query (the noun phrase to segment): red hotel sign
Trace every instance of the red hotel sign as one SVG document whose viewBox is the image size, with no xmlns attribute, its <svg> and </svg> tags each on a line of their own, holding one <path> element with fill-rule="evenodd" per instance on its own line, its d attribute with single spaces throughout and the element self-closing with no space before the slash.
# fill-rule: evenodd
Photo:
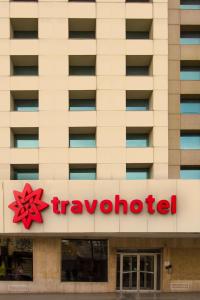
<svg viewBox="0 0 200 300">
<path fill-rule="evenodd" d="M 54 197 L 51 201 L 51 205 L 53 213 L 58 215 L 63 214 L 65 215 L 69 213 L 76 214 L 81 214 L 85 212 L 89 214 L 95 214 L 98 210 L 103 214 L 107 215 L 112 213 L 117 214 L 122 214 L 126 215 L 129 212 L 133 214 L 139 214 L 145 211 L 149 214 L 153 215 L 157 213 L 163 215 L 170 215 L 176 214 L 176 206 L 177 202 L 176 195 L 171 196 L 170 200 L 163 199 L 158 201 L 151 195 L 147 196 L 144 201 L 139 199 L 135 199 L 128 201 L 122 197 L 118 193 L 111 199 L 105 199 L 99 200 L 95 199 L 91 200 L 86 199 L 80 200 L 59 200 L 58 197 Z M 40 188 L 33 191 L 29 183 L 27 183 L 24 188 L 22 192 L 17 191 L 13 191 L 15 201 L 10 204 L 9 208 L 13 210 L 15 213 L 13 220 L 14 224 L 15 223 L 23 222 L 25 228 L 29 229 L 33 221 L 40 223 L 43 223 L 43 219 L 41 213 L 45 209 L 49 207 L 49 204 L 45 203 L 42 199 L 43 189 Z"/>
</svg>

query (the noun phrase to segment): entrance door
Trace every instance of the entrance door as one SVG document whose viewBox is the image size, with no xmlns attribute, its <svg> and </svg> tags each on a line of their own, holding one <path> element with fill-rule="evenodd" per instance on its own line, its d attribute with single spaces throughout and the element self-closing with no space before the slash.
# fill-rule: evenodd
<svg viewBox="0 0 200 300">
<path fill-rule="evenodd" d="M 159 273 L 158 266 L 158 254 L 130 254 L 120 253 L 118 255 L 117 272 L 118 276 L 117 277 L 117 288 L 123 291 L 152 291 L 158 289 L 157 285 Z"/>
</svg>

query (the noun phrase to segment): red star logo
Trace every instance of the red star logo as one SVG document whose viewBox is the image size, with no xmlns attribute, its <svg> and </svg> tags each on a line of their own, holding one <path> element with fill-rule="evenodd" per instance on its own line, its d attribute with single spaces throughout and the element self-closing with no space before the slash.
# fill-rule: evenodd
<svg viewBox="0 0 200 300">
<path fill-rule="evenodd" d="M 30 185 L 31 184 L 26 183 L 24 188 L 22 192 L 17 191 L 13 191 L 15 201 L 11 203 L 8 207 L 14 211 L 15 213 L 13 220 L 14 223 L 22 222 L 23 223 L 25 228 L 29 229 L 33 221 L 40 223 L 43 223 L 43 219 L 41 213 L 42 210 L 46 209 L 49 205 L 41 200 L 43 192 L 43 189 L 40 188 L 33 191 Z"/>
</svg>

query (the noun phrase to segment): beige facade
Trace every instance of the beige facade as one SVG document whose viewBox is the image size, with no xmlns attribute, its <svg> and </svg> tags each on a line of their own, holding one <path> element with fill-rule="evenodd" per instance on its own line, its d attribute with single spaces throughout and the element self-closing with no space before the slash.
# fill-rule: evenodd
<svg viewBox="0 0 200 300">
<path fill-rule="evenodd" d="M 194 61 L 198 66 L 200 45 L 180 45 L 180 26 L 199 26 L 200 10 L 180 10 L 180 0 L 131 1 L 117 0 L 76 1 L 56 0 L 21 1 L 0 0 L 0 219 L 0 238 L 29 239 L 33 242 L 33 280 L 29 282 L 24 280 L 0 280 L 0 293 L 15 292 L 67 292 L 76 293 L 113 292 L 117 291 L 118 254 L 122 262 L 124 253 L 131 252 L 131 257 L 139 257 L 146 252 L 154 257 L 154 287 L 149 290 L 174 291 L 200 291 L 200 263 L 199 259 L 200 207 L 200 180 L 180 180 L 180 166 L 200 167 L 200 150 L 180 150 L 180 131 L 200 131 L 200 115 L 180 114 L 180 99 L 182 95 L 195 95 L 196 100 L 200 94 L 200 81 L 180 81 L 180 61 Z M 62 258 L 61 243 L 62 239 L 106 239 L 108 247 L 108 280 L 104 282 L 65 282 L 61 280 L 61 264 Z M 92 200 L 110 199 L 114 206 L 114 195 L 119 195 L 130 204 L 132 199 L 140 199 L 145 207 L 141 213 L 135 214 L 131 212 L 103 214 L 98 207 L 94 214 L 89 214 L 84 207 L 82 214 L 72 214 L 69 210 L 66 214 L 54 213 L 51 201 L 54 196 L 63 201 L 80 200 L 83 204 L 85 199 Z M 40 188 L 44 189 L 42 200 L 49 204 L 49 208 L 42 212 L 43 224 L 34 222 L 28 231 L 22 224 L 13 222 L 14 212 L 7 207 L 14 201 L 13 191 L 22 192 L 26 182 L 31 184 L 33 190 Z M 145 200 L 148 195 L 156 197 L 155 208 L 159 200 L 170 200 L 174 194 L 177 198 L 177 211 L 172 214 L 169 208 L 167 214 L 157 212 L 149 214 Z M 89 134 L 95 136 L 96 147 L 70 147 L 70 135 Z M 148 137 L 148 147 L 127 147 L 127 134 L 142 134 Z M 71 180 L 70 172 L 79 169 L 96 169 L 95 180 Z M 38 147 L 16 147 L 16 136 L 27 134 L 38 137 Z M 71 102 L 73 100 L 95 99 L 95 109 L 71 110 Z M 148 180 L 128 180 L 128 170 L 148 170 Z M 38 180 L 16 178 L 16 171 L 33 170 L 38 173 Z M 128 100 L 148 101 L 148 109 L 127 109 Z M 21 108 L 15 103 L 26 101 L 38 100 L 38 109 Z M 82 38 L 76 34 L 80 31 L 87 32 L 91 38 Z M 148 37 L 129 38 L 133 34 L 148 33 Z M 38 33 L 36 38 L 30 38 L 25 31 Z M 85 68 L 90 73 L 84 74 L 79 73 Z M 129 290 L 137 291 L 141 277 L 137 283 L 137 287 Z M 155 255 L 156 251 L 160 259 L 160 263 Z M 0 261 L 0 279 L 2 274 Z"/>
</svg>

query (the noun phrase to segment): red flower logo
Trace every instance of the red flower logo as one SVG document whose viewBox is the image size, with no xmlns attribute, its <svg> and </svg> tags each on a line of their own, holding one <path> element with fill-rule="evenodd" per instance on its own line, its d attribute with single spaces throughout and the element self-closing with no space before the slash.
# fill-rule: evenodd
<svg viewBox="0 0 200 300">
<path fill-rule="evenodd" d="M 15 201 L 11 203 L 8 207 L 14 211 L 15 213 L 13 220 L 14 223 L 22 222 L 23 223 L 25 228 L 29 229 L 33 221 L 40 223 L 43 223 L 43 219 L 41 213 L 42 210 L 46 209 L 49 205 L 41 200 L 43 192 L 43 189 L 40 188 L 33 191 L 30 185 L 31 184 L 26 183 L 24 188 L 22 192 L 17 191 L 13 191 Z"/>
</svg>

